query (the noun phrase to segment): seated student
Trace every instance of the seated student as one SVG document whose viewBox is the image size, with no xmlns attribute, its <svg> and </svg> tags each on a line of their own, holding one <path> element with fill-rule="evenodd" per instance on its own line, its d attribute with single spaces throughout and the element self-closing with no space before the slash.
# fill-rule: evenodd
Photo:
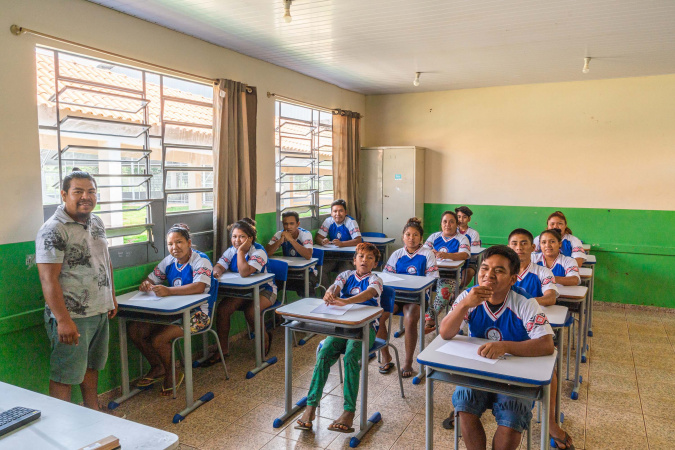
<svg viewBox="0 0 675 450">
<path fill-rule="evenodd" d="M 472 248 L 481 248 L 481 243 L 479 233 L 474 229 L 469 226 L 470 221 L 473 214 L 472 210 L 466 206 L 461 206 L 455 209 L 458 221 L 458 229 L 459 233 L 466 236 L 469 240 Z M 475 271 L 472 263 L 472 267 L 468 267 L 464 275 L 463 286 L 466 286 L 473 278 L 475 274 Z"/>
<path fill-rule="evenodd" d="M 323 245 L 332 244 L 338 247 L 345 247 L 354 246 L 362 242 L 360 230 L 357 222 L 351 217 L 346 214 L 347 206 L 345 200 L 339 199 L 331 203 L 331 216 L 325 219 L 316 235 L 315 241 L 317 245 Z M 342 272 L 350 269 L 351 264 L 346 261 L 324 260 L 321 284 L 323 287 L 330 285 L 330 272 Z"/>
<path fill-rule="evenodd" d="M 574 258 L 576 261 L 578 266 L 581 267 L 586 260 L 587 256 L 583 247 L 582 241 L 576 237 L 572 235 L 572 231 L 567 226 L 567 221 L 565 215 L 560 211 L 556 211 L 547 218 L 547 229 L 557 229 L 562 237 L 561 252 L 565 256 Z M 534 243 L 536 248 L 535 251 L 540 252 L 539 237 L 535 237 Z"/>
<path fill-rule="evenodd" d="M 323 394 L 323 390 L 332 366 L 337 362 L 340 354 L 344 353 L 344 413 L 328 427 L 329 430 L 346 433 L 354 432 L 353 424 L 359 387 L 359 379 L 362 342 L 354 340 L 335 337 L 326 338 L 318 355 L 307 398 L 307 406 L 301 418 L 297 420 L 296 429 L 311 430 L 317 407 Z M 349 304 L 362 304 L 370 306 L 380 306 L 380 299 L 383 289 L 383 281 L 372 272 L 381 257 L 377 249 L 372 243 L 359 243 L 354 256 L 355 270 L 350 270 L 340 273 L 333 284 L 327 289 L 324 300 L 327 305 L 343 306 Z M 370 327 L 369 348 L 375 341 L 375 328 Z"/>
<path fill-rule="evenodd" d="M 257 232 L 254 221 L 248 217 L 234 223 L 228 227 L 232 246 L 225 251 L 218 261 L 213 270 L 214 278 L 218 279 L 224 272 L 228 271 L 238 273 L 242 277 L 247 277 L 255 273 L 267 273 L 267 265 L 268 257 L 262 245 L 256 242 Z M 254 329 L 254 320 L 262 320 L 262 317 L 254 317 L 255 312 L 252 298 L 242 298 L 226 297 L 221 300 L 217 308 L 217 316 L 216 325 L 221 347 L 225 357 L 229 356 L 229 343 L 230 320 L 233 313 L 238 310 L 244 312 L 245 318 L 251 328 Z M 275 303 L 278 289 L 272 280 L 260 287 L 260 308 L 261 312 Z M 271 333 L 267 332 L 264 337 L 265 345 L 265 356 L 269 351 L 271 340 Z M 220 361 L 220 356 L 216 354 L 203 363 L 206 367 Z"/>
<path fill-rule="evenodd" d="M 527 230 L 520 228 L 511 232 L 508 239 L 509 247 L 515 251 L 520 260 L 520 265 L 517 280 L 514 286 L 522 289 L 542 306 L 554 305 L 559 293 L 555 283 L 554 276 L 550 269 L 536 264 L 531 261 L 531 255 L 534 250 L 533 235 Z M 549 419 L 549 428 L 551 437 L 556 441 L 558 448 L 564 449 L 571 448 L 571 439 L 567 433 L 558 426 L 555 415 L 555 409 L 551 408 Z M 557 375 L 554 370 L 551 385 L 551 405 L 555 404 L 557 389 Z"/>
<path fill-rule="evenodd" d="M 312 258 L 313 248 L 313 242 L 311 232 L 299 226 L 300 222 L 299 214 L 293 210 L 282 213 L 283 231 L 279 231 L 275 233 L 265 248 L 268 255 L 273 255 L 281 246 L 284 257 L 301 257 L 308 260 Z M 296 291 L 300 297 L 305 297 L 304 286 L 304 280 L 294 279 L 287 280 L 287 288 Z M 316 271 L 310 271 L 310 296 L 314 297 L 314 287 L 317 282 Z"/>
<path fill-rule="evenodd" d="M 174 224 L 167 232 L 166 241 L 170 255 L 163 259 L 140 285 L 139 290 L 145 292 L 153 291 L 158 297 L 207 293 L 211 296 L 208 303 L 204 304 L 192 311 L 190 327 L 192 332 L 201 331 L 210 324 L 210 312 L 215 301 L 216 282 L 212 282 L 212 265 L 208 257 L 200 251 L 193 249 L 188 226 L 184 224 Z M 129 337 L 151 365 L 149 372 L 137 383 L 137 387 L 147 387 L 164 379 L 161 391 L 161 396 L 168 396 L 172 392 L 171 365 L 172 340 L 183 335 L 183 329 L 177 325 L 167 325 L 130 321 L 128 327 Z M 183 380 L 183 374 L 177 377 L 179 386 Z"/>
<path fill-rule="evenodd" d="M 520 260 L 520 266 L 517 279 L 515 286 L 522 288 L 530 295 L 535 298 L 541 306 L 555 305 L 559 292 L 556 286 L 554 275 L 551 270 L 546 267 L 537 264 L 533 262 L 531 257 L 534 250 L 533 240 L 533 236 L 527 229 L 519 228 L 512 231 L 508 238 L 508 246 L 516 252 Z"/>
<path fill-rule="evenodd" d="M 404 247 L 393 252 L 383 270 L 385 272 L 438 278 L 438 269 L 436 259 L 433 252 L 426 247 L 422 245 L 423 230 L 420 219 L 415 217 L 409 219 L 403 230 L 403 239 Z M 408 331 L 405 335 L 405 360 L 401 372 L 402 378 L 410 378 L 413 373 L 412 363 L 418 337 L 417 328 L 420 315 L 420 305 L 408 303 L 396 303 L 395 311 L 402 307 L 404 315 L 404 325 Z M 381 351 L 381 360 L 380 373 L 388 373 L 394 366 L 389 350 L 386 346 Z M 387 334 L 386 325 L 386 314 L 383 315 L 378 332 L 379 337 L 386 338 Z"/>
<path fill-rule="evenodd" d="M 432 250 L 437 260 L 442 259 L 456 260 L 463 261 L 469 259 L 471 255 L 470 248 L 470 243 L 467 237 L 459 233 L 457 226 L 458 223 L 457 214 L 451 211 L 445 211 L 442 215 L 440 225 L 441 231 L 431 234 L 424 244 L 426 248 Z M 439 278 L 436 285 L 436 296 L 425 317 L 425 334 L 434 331 L 436 327 L 436 319 L 443 308 L 446 307 L 455 289 L 455 278 Z"/>
<path fill-rule="evenodd" d="M 550 229 L 542 232 L 538 238 L 541 249 L 541 253 L 533 253 L 531 256 L 532 262 L 550 269 L 555 277 L 555 283 L 566 286 L 574 286 L 580 284 L 579 268 L 575 259 L 563 255 L 560 251 L 562 241 L 562 237 L 557 229 Z"/>
<path fill-rule="evenodd" d="M 466 290 L 456 299 L 450 312 L 442 321 L 440 327 L 440 336 L 445 340 L 453 339 L 464 325 L 468 325 L 469 336 L 491 340 L 478 348 L 477 353 L 486 358 L 496 359 L 507 353 L 521 357 L 550 355 L 554 352 L 553 331 L 539 305 L 534 299 L 526 297 L 511 289 L 515 283 L 520 262 L 517 254 L 507 246 L 499 245 L 486 250 L 478 272 L 478 285 Z M 486 449 L 486 434 L 479 418 L 490 407 L 498 425 L 492 441 L 492 448 L 515 449 L 520 446 L 522 431 L 531 423 L 533 402 L 518 398 L 457 386 L 452 399 L 455 410 L 459 413 L 462 435 L 468 449 Z"/>
</svg>

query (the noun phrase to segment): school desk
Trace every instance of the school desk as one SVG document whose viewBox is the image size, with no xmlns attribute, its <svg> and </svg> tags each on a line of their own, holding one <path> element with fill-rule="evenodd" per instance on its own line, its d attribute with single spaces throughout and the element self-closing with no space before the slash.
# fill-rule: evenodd
<svg viewBox="0 0 675 450">
<path fill-rule="evenodd" d="M 384 264 L 388 259 L 388 244 L 391 244 L 395 242 L 395 238 L 383 237 L 372 237 L 362 236 L 363 242 L 372 243 L 377 247 L 380 252 L 382 256 L 381 260 Z"/>
<path fill-rule="evenodd" d="M 277 357 L 272 357 L 265 361 L 262 360 L 264 342 L 263 333 L 261 329 L 260 287 L 274 279 L 274 273 L 256 273 L 252 274 L 247 277 L 242 277 L 237 273 L 226 271 L 219 279 L 219 288 L 218 295 L 219 299 L 226 296 L 242 297 L 242 291 L 248 291 L 252 292 L 252 298 L 254 305 L 254 334 L 256 367 L 246 374 L 247 379 L 253 378 L 259 372 L 269 366 L 277 362 Z"/>
<path fill-rule="evenodd" d="M 318 262 L 318 258 L 310 258 L 309 260 L 302 257 L 273 256 L 270 259 L 282 261 L 288 263 L 289 276 L 294 273 L 296 277 L 304 280 L 304 296 L 309 298 L 309 290 L 310 288 L 309 283 L 310 279 L 309 274 L 310 270 L 314 268 Z"/>
<path fill-rule="evenodd" d="M 128 360 L 127 321 L 135 321 L 170 324 L 175 321 L 177 316 L 182 316 L 182 324 L 190 324 L 191 311 L 209 300 L 209 293 L 186 295 L 175 295 L 164 297 L 158 300 L 131 300 L 139 291 L 133 291 L 117 297 L 119 308 L 118 316 L 122 385 L 122 396 L 110 402 L 108 408 L 115 409 L 121 403 L 143 391 L 138 388 L 130 390 L 129 381 Z M 203 404 L 211 400 L 214 396 L 212 392 L 208 392 L 195 401 L 193 395 L 192 352 L 190 326 L 183 326 L 184 348 L 184 369 L 186 404 L 184 409 L 174 415 L 173 422 L 177 423 L 181 421 L 189 414 Z"/>
<path fill-rule="evenodd" d="M 581 279 L 581 284 L 588 287 L 589 291 L 588 295 L 587 316 L 586 320 L 587 324 L 587 332 L 586 336 L 591 337 L 593 336 L 592 327 L 592 315 L 593 311 L 594 291 L 594 278 L 595 266 L 591 266 L 589 267 L 581 267 L 579 271 Z"/>
<path fill-rule="evenodd" d="M 32 449 L 49 450 L 76 449 L 84 447 L 112 434 L 119 439 L 121 446 L 124 450 L 157 449 L 171 449 L 178 448 L 178 438 L 175 434 L 116 417 L 45 395 L 0 382 L 0 410 L 8 410 L 17 406 L 25 407 L 41 411 L 41 417 L 27 426 L 17 429 L 0 438 L 0 449 Z"/>
<path fill-rule="evenodd" d="M 306 406 L 308 398 L 304 397 L 292 406 L 292 333 L 297 331 L 328 335 L 348 339 L 360 340 L 362 344 L 362 367 L 360 375 L 361 386 L 360 429 L 359 433 L 350 439 L 350 447 L 356 447 L 373 425 L 381 420 L 380 412 L 375 412 L 369 419 L 367 414 L 368 384 L 369 335 L 371 323 L 383 314 L 382 308 L 363 305 L 355 305 L 342 315 L 336 315 L 313 313 L 312 309 L 325 304 L 323 300 L 312 298 L 305 298 L 278 308 L 276 312 L 286 320 L 282 325 L 285 329 L 285 389 L 284 414 L 273 422 L 274 428 L 279 428 L 292 416 L 298 411 Z"/>
<path fill-rule="evenodd" d="M 576 341 L 576 348 L 574 386 L 573 390 L 571 394 L 571 399 L 576 400 L 578 399 L 579 386 L 582 381 L 582 377 L 579 374 L 582 355 L 585 356 L 585 349 L 582 348 L 586 331 L 585 313 L 587 308 L 588 288 L 584 286 L 565 286 L 557 284 L 559 292 L 558 302 L 567 305 L 574 304 L 578 309 L 579 318 L 578 323 Z M 569 379 L 569 372 L 571 333 L 568 333 L 568 343 L 567 366 L 568 368 L 567 379 Z M 583 357 L 583 363 L 587 359 Z"/>
<path fill-rule="evenodd" d="M 568 328 L 571 324 L 569 317 L 569 311 L 567 307 L 562 305 L 552 305 L 541 307 L 556 335 L 557 347 L 557 375 L 558 381 L 556 394 L 555 415 L 559 426 L 562 421 L 562 414 L 560 410 L 561 405 L 562 387 L 562 359 L 564 351 L 564 336 L 563 329 Z"/>
<path fill-rule="evenodd" d="M 556 350 L 552 355 L 536 357 L 525 357 L 509 356 L 493 364 L 451 355 L 437 350 L 446 344 L 459 345 L 464 342 L 480 345 L 491 341 L 459 335 L 450 340 L 444 340 L 440 336 L 434 339 L 424 351 L 420 352 L 417 358 L 418 364 L 426 366 L 427 375 L 425 412 L 426 446 L 428 450 L 433 449 L 433 393 L 435 380 L 475 389 L 523 398 L 532 401 L 540 401 L 543 406 L 543 418 L 549 418 L 550 400 L 550 385 L 557 356 Z M 549 427 L 548 420 L 541 419 L 541 449 L 549 449 Z M 459 423 L 455 419 L 455 449 L 458 449 Z"/>
</svg>

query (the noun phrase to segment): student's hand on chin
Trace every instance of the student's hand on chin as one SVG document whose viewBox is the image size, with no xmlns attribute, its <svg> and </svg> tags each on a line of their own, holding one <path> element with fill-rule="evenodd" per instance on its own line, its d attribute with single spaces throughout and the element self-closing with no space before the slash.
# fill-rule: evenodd
<svg viewBox="0 0 675 450">
<path fill-rule="evenodd" d="M 152 289 L 155 293 L 157 296 L 162 297 L 169 296 L 170 294 L 168 287 L 161 285 L 156 285 L 152 287 Z"/>
<path fill-rule="evenodd" d="M 239 251 L 245 254 L 249 251 L 252 245 L 253 239 L 252 237 L 248 237 L 245 242 L 239 247 L 238 251 Z"/>
<path fill-rule="evenodd" d="M 464 300 L 471 307 L 477 306 L 491 298 L 493 292 L 491 288 L 487 287 L 477 286 L 472 289 Z"/>
<path fill-rule="evenodd" d="M 493 342 L 489 342 L 479 347 L 478 352 L 479 355 L 490 359 L 496 359 L 502 356 L 506 353 L 506 345 L 504 341 L 495 341 Z"/>
</svg>

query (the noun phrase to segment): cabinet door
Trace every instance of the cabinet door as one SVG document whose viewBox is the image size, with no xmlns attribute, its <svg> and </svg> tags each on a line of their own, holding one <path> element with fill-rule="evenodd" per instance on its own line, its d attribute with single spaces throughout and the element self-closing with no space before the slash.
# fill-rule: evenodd
<svg viewBox="0 0 675 450">
<path fill-rule="evenodd" d="M 359 163 L 360 167 L 359 176 L 359 191 L 361 198 L 361 212 L 362 218 L 359 224 L 362 231 L 375 232 L 382 232 L 382 216 L 383 212 L 382 195 L 382 150 L 372 149 L 374 150 L 361 150 L 359 157 L 360 159 Z"/>
<path fill-rule="evenodd" d="M 414 181 L 415 169 L 415 148 L 383 149 L 383 232 L 389 237 L 396 238 L 395 249 L 403 245 L 401 240 L 402 230 L 408 219 L 415 215 Z"/>
</svg>

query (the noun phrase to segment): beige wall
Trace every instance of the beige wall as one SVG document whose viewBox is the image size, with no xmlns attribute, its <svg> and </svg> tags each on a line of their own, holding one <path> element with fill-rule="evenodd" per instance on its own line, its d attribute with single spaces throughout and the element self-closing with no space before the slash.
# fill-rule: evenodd
<svg viewBox="0 0 675 450">
<path fill-rule="evenodd" d="M 429 203 L 460 203 L 494 205 L 577 207 L 670 210 L 675 209 L 675 75 L 593 81 L 514 86 L 413 94 L 368 96 L 366 100 L 367 131 L 366 146 L 390 146 L 414 145 L 427 147 L 425 201 Z"/>
<path fill-rule="evenodd" d="M 0 190 L 3 194 L 1 204 L 5 214 L 0 224 L 0 244 L 33 240 L 42 222 L 40 168 L 38 139 L 34 48 L 36 44 L 64 46 L 28 35 L 16 37 L 9 32 L 10 25 L 14 24 L 117 53 L 211 78 L 230 78 L 258 87 L 258 213 L 275 211 L 274 156 L 274 101 L 265 95 L 269 91 L 328 107 L 338 107 L 365 113 L 365 97 L 318 80 L 196 39 L 82 0 L 0 0 L 0 100 L 0 172 Z"/>
</svg>

